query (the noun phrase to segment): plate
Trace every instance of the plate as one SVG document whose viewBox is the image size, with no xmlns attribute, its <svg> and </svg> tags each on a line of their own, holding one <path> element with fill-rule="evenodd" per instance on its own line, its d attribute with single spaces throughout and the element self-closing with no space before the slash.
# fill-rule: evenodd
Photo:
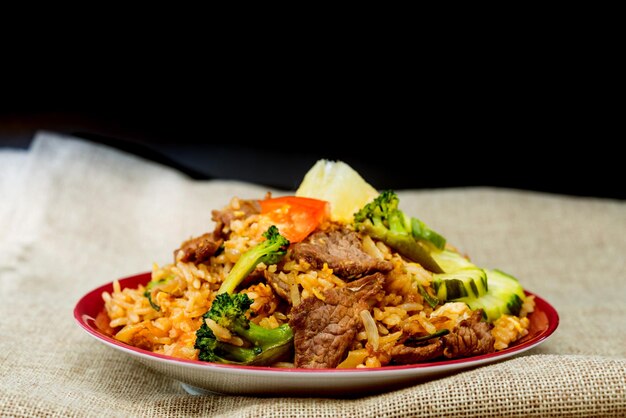
<svg viewBox="0 0 626 418">
<path fill-rule="evenodd" d="M 556 310 L 545 300 L 535 294 L 536 307 L 530 318 L 529 334 L 512 346 L 499 352 L 466 358 L 409 365 L 389 366 L 376 369 L 293 369 L 227 365 L 180 359 L 154 353 L 127 345 L 101 333 L 94 322 L 96 317 L 105 305 L 101 296 L 104 291 L 112 292 L 113 284 L 109 283 L 91 291 L 80 299 L 74 309 L 74 317 L 80 327 L 99 342 L 135 359 L 149 368 L 181 382 L 186 391 L 192 394 L 216 394 L 290 396 L 346 396 L 357 397 L 397 389 L 445 375 L 503 360 L 522 353 L 544 342 L 557 328 L 559 320 Z M 140 284 L 146 284 L 150 279 L 151 273 L 144 273 L 119 280 L 121 287 L 135 288 Z M 534 295 L 527 291 L 526 295 Z"/>
</svg>

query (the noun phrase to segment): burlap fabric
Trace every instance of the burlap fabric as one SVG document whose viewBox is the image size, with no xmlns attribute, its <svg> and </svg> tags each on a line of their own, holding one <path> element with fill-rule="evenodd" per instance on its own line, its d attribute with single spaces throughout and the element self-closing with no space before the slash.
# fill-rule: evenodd
<svg viewBox="0 0 626 418">
<path fill-rule="evenodd" d="M 176 172 L 108 148 L 49 134 L 39 134 L 29 151 L 0 150 L 0 416 L 295 416 L 383 417 L 404 416 L 626 416 L 626 206 L 625 202 L 557 196 L 508 190 L 480 189 L 409 191 L 401 192 L 402 207 L 428 222 L 481 265 L 500 268 L 519 277 L 525 286 L 551 302 L 561 315 L 561 326 L 550 340 L 522 356 L 375 396 L 353 399 L 286 398 L 261 398 L 226 396 L 190 396 L 174 381 L 156 374 L 122 354 L 96 342 L 74 324 L 72 308 L 84 293 L 113 279 L 149 270 L 153 261 L 166 262 L 182 239 L 211 229 L 210 210 L 225 205 L 232 196 L 261 197 L 266 188 L 229 181 L 193 182 Z"/>
</svg>

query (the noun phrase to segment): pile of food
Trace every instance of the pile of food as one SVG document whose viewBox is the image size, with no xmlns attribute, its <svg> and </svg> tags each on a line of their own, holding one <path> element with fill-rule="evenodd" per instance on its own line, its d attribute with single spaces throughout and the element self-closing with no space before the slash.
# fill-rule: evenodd
<svg viewBox="0 0 626 418">
<path fill-rule="evenodd" d="M 321 160 L 307 173 L 295 196 L 273 197 L 269 194 L 260 200 L 233 198 L 228 206 L 212 212 L 213 231 L 188 240 L 174 251 L 174 263 L 153 267 L 151 282 L 137 288 L 123 288 L 115 281 L 112 293 L 104 293 L 105 311 L 102 329 L 118 340 L 149 351 L 185 359 L 243 365 L 308 368 L 346 368 L 377 367 L 475 356 L 505 349 L 528 333 L 528 314 L 534 310 L 534 298 L 526 295 L 517 280 L 504 272 L 478 267 L 423 222 L 402 212 L 394 191 L 377 192 L 345 163 Z"/>
</svg>

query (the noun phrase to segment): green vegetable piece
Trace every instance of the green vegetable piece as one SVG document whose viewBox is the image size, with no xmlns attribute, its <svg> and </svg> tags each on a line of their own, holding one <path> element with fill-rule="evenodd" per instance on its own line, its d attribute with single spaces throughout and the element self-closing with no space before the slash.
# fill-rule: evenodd
<svg viewBox="0 0 626 418">
<path fill-rule="evenodd" d="M 423 296 L 424 300 L 433 308 L 435 308 L 439 303 L 439 299 L 440 298 L 431 296 L 426 290 L 420 283 L 417 283 L 419 293 Z"/>
<path fill-rule="evenodd" d="M 446 250 L 441 251 L 433 251 L 431 255 L 436 261 L 439 266 L 447 273 L 451 273 L 466 268 L 477 268 L 477 266 L 472 263 L 466 258 L 460 254 L 454 251 Z"/>
<path fill-rule="evenodd" d="M 487 276 L 484 270 L 476 267 L 468 267 L 455 270 L 451 272 L 443 274 L 437 274 L 433 275 L 433 287 L 439 299 L 443 301 L 452 301 L 460 298 L 469 297 L 477 298 L 486 294 L 488 290 L 488 285 Z"/>
<path fill-rule="evenodd" d="M 406 257 L 418 263 L 428 270 L 437 273 L 443 273 L 442 269 L 431 256 L 428 250 L 421 245 L 414 237 L 412 231 L 411 221 L 398 207 L 399 200 L 395 192 L 387 190 L 382 192 L 376 199 L 366 205 L 354 215 L 355 229 L 385 243 Z"/>
<path fill-rule="evenodd" d="M 216 296 L 209 311 L 202 316 L 204 320 L 209 318 L 219 325 L 227 329 L 233 334 L 241 338 L 244 342 L 244 346 L 238 346 L 218 340 L 204 321 L 196 333 L 196 341 L 194 347 L 199 350 L 199 359 L 203 361 L 243 365 L 269 365 L 288 355 L 293 350 L 293 332 L 289 324 L 284 324 L 274 329 L 266 329 L 249 321 L 246 315 L 253 301 L 245 294 L 235 294 L 221 293 Z"/>
<path fill-rule="evenodd" d="M 467 297 L 458 299 L 458 301 L 466 303 L 472 310 L 483 309 L 483 315 L 486 320 L 490 322 L 494 321 L 504 314 L 519 315 L 523 303 L 525 299 L 525 294 L 523 289 L 516 278 L 498 270 L 485 270 L 489 287 L 487 293 L 480 297 Z"/>
<path fill-rule="evenodd" d="M 407 339 L 405 343 L 418 343 L 425 342 L 431 339 L 441 337 L 445 335 L 449 334 L 450 331 L 447 329 L 444 329 L 437 331 L 434 333 L 429 335 L 417 337 L 414 337 Z"/>
<path fill-rule="evenodd" d="M 160 307 L 152 299 L 152 291 L 155 287 L 166 283 L 173 278 L 173 276 L 169 276 L 158 280 L 152 280 L 147 284 L 143 295 L 147 298 L 152 308 L 156 310 L 156 311 L 160 311 Z"/>
<path fill-rule="evenodd" d="M 219 293 L 227 293 L 232 294 L 236 288 L 255 268 L 258 264 L 262 262 L 268 265 L 277 263 L 283 258 L 286 253 L 290 243 L 284 236 L 280 235 L 278 228 L 273 225 L 262 235 L 267 239 L 249 250 L 240 257 L 231 270 L 219 289 Z"/>
<path fill-rule="evenodd" d="M 445 248 L 446 243 L 446 239 L 442 236 L 436 232 L 430 229 L 425 223 L 420 220 L 416 218 L 411 218 L 411 229 L 413 236 L 417 239 L 423 240 L 428 242 L 435 246 L 437 249 L 442 250 Z"/>
</svg>

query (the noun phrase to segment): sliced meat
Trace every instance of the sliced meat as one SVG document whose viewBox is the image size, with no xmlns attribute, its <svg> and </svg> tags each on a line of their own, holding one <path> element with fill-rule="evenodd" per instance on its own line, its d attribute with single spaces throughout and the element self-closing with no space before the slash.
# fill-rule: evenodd
<svg viewBox="0 0 626 418">
<path fill-rule="evenodd" d="M 264 275 L 267 281 L 277 295 L 286 301 L 291 305 L 290 289 L 290 285 L 287 281 L 283 279 L 279 273 L 273 273 L 267 270 L 264 270 Z"/>
<path fill-rule="evenodd" d="M 258 200 L 251 200 L 239 199 L 239 208 L 236 209 L 232 207 L 232 204 L 221 210 L 212 210 L 212 220 L 216 222 L 216 226 L 213 234 L 218 234 L 225 238 L 223 231 L 224 227 L 230 227 L 231 222 L 236 219 L 244 219 L 251 215 L 258 214 L 261 212 L 261 207 Z"/>
<path fill-rule="evenodd" d="M 443 355 L 444 347 L 442 340 L 439 338 L 427 345 L 414 347 L 402 345 L 402 344 L 394 346 L 391 350 L 390 354 L 394 363 L 399 364 L 414 364 L 434 359 Z"/>
<path fill-rule="evenodd" d="M 332 269 L 334 274 L 346 279 L 353 279 L 377 272 L 387 273 L 393 269 L 392 263 L 372 257 L 363 251 L 361 242 L 357 233 L 345 228 L 335 230 L 315 232 L 302 242 L 292 245 L 291 249 L 293 258 L 299 260 L 303 259 L 317 269 L 321 269 L 325 262 Z"/>
<path fill-rule="evenodd" d="M 321 300 L 316 297 L 307 298 L 291 310 L 291 319 L 289 323 L 294 331 L 295 357 L 295 367 L 310 368 L 334 368 L 341 362 L 357 332 L 363 327 L 359 314 L 363 309 L 369 309 L 370 305 L 381 292 L 385 278 L 382 274 L 376 273 L 353 282 L 346 287 L 330 289 L 323 293 L 325 300 Z"/>
<path fill-rule="evenodd" d="M 494 339 L 490 332 L 491 324 L 482 321 L 482 310 L 478 310 L 473 313 L 471 317 L 463 321 L 449 334 L 439 338 L 435 339 L 428 345 L 410 346 L 399 344 L 393 347 L 390 352 L 393 362 L 397 364 L 414 364 L 434 359 L 443 356 L 450 358 L 466 357 L 479 355 L 489 353 L 494 351 Z"/>
<path fill-rule="evenodd" d="M 217 237 L 215 233 L 206 233 L 201 236 L 185 241 L 180 248 L 174 251 L 174 257 L 176 261 L 177 253 L 182 250 L 184 254 L 182 256 L 181 261 L 186 262 L 202 263 L 208 261 L 216 252 L 222 244 L 224 240 L 221 238 Z"/>
<path fill-rule="evenodd" d="M 174 260 L 180 250 L 184 251 L 181 261 L 200 263 L 208 261 L 216 252 L 229 235 L 223 232 L 225 227 L 230 227 L 231 222 L 235 219 L 240 218 L 245 218 L 251 215 L 260 213 L 261 208 L 258 200 L 239 200 L 239 209 L 234 209 L 231 204 L 226 208 L 220 211 L 216 210 L 212 210 L 212 218 L 216 225 L 212 233 L 206 233 L 201 236 L 185 241 L 180 248 L 174 251 Z"/>
<path fill-rule="evenodd" d="M 495 339 L 491 334 L 491 324 L 482 321 L 482 310 L 478 310 L 473 312 L 471 317 L 461 322 L 452 333 L 442 337 L 445 348 L 443 353 L 445 357 L 452 358 L 474 356 L 493 352 Z"/>
</svg>

